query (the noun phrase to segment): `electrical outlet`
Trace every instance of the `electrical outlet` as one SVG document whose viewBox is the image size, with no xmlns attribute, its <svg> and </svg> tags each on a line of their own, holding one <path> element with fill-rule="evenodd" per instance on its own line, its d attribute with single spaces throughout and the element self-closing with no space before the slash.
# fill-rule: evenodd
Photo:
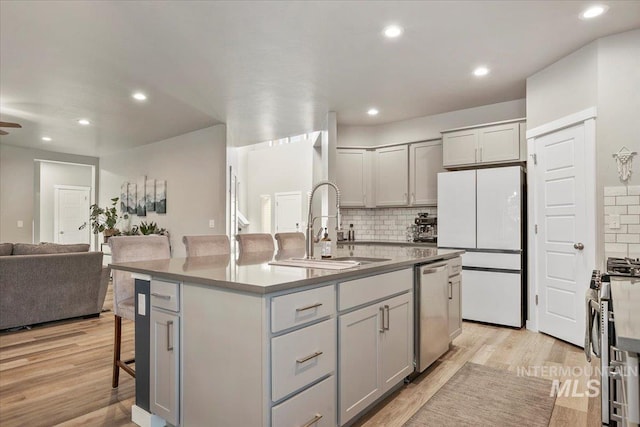
<svg viewBox="0 0 640 427">
<path fill-rule="evenodd" d="M 214 219 L 210 219 L 209 222 L 209 228 L 215 228 L 215 221 Z"/>
<path fill-rule="evenodd" d="M 24 226 L 24 224 L 22 220 L 18 220 L 17 223 L 17 228 L 23 228 Z"/>
<path fill-rule="evenodd" d="M 609 216 L 609 228 L 612 229 L 619 229 L 621 228 L 620 223 L 620 215 L 618 214 L 612 214 L 610 215 Z"/>
</svg>

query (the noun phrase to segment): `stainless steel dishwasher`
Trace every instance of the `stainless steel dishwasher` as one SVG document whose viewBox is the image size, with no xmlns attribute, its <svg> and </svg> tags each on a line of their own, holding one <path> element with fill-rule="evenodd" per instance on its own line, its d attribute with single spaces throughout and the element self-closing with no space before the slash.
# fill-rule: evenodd
<svg viewBox="0 0 640 427">
<path fill-rule="evenodd" d="M 415 312 L 414 339 L 416 374 L 422 372 L 441 356 L 449 350 L 449 331 L 448 322 L 449 300 L 448 288 L 449 272 L 447 261 L 438 263 L 416 266 L 414 284 Z"/>
</svg>

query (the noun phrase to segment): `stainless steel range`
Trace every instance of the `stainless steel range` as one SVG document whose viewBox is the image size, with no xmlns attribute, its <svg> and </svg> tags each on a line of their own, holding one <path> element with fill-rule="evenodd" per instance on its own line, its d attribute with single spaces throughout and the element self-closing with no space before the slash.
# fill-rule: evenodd
<svg viewBox="0 0 640 427">
<path fill-rule="evenodd" d="M 617 287 L 616 281 L 627 283 L 637 283 L 636 291 L 640 293 L 640 260 L 625 258 L 608 258 L 607 263 L 607 274 L 602 274 L 597 269 L 593 272 L 589 292 L 587 296 L 587 312 L 589 316 L 585 338 L 585 352 L 589 361 L 591 356 L 591 351 L 600 358 L 602 424 L 617 427 L 637 426 L 640 422 L 640 383 L 638 377 L 638 354 L 621 346 L 617 339 L 612 287 L 612 281 Z"/>
</svg>

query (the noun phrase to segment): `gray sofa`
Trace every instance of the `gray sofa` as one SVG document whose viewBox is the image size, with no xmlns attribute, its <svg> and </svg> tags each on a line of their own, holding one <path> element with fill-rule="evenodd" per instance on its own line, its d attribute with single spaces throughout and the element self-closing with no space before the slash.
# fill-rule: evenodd
<svg viewBox="0 0 640 427">
<path fill-rule="evenodd" d="M 100 314 L 105 299 L 109 278 L 109 269 L 102 266 L 102 252 L 88 252 L 89 245 L 60 245 L 49 243 L 36 244 L 0 243 L 0 330 L 83 316 Z"/>
</svg>

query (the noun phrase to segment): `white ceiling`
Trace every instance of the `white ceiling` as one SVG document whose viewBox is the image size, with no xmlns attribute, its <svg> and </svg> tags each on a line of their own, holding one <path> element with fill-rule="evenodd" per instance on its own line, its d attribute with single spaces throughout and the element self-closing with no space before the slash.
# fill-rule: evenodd
<svg viewBox="0 0 640 427">
<path fill-rule="evenodd" d="M 23 129 L 7 129 L 11 135 L 0 137 L 0 143 L 96 156 L 156 141 L 219 123 L 227 123 L 229 143 L 243 145 L 323 129 L 328 111 L 336 111 L 339 124 L 367 125 L 384 123 L 525 97 L 525 78 L 596 38 L 640 27 L 640 1 L 607 1 L 608 13 L 591 21 L 578 20 L 578 15 L 591 1 L 463 1 L 396 2 L 386 1 L 243 2 L 137 1 L 5 1 L 0 1 L 0 120 L 21 122 Z M 393 22 L 405 28 L 404 36 L 392 41 L 381 36 L 382 28 Z M 481 63 L 491 67 L 491 74 L 479 80 L 471 75 L 472 69 Z M 135 90 L 142 90 L 150 97 L 144 104 L 133 101 L 130 94 Z M 75 121 L 84 116 L 94 123 L 82 128 Z M 381 111 L 376 118 L 365 114 L 372 105 Z M 41 141 L 43 134 L 55 139 L 48 143 Z"/>
</svg>

